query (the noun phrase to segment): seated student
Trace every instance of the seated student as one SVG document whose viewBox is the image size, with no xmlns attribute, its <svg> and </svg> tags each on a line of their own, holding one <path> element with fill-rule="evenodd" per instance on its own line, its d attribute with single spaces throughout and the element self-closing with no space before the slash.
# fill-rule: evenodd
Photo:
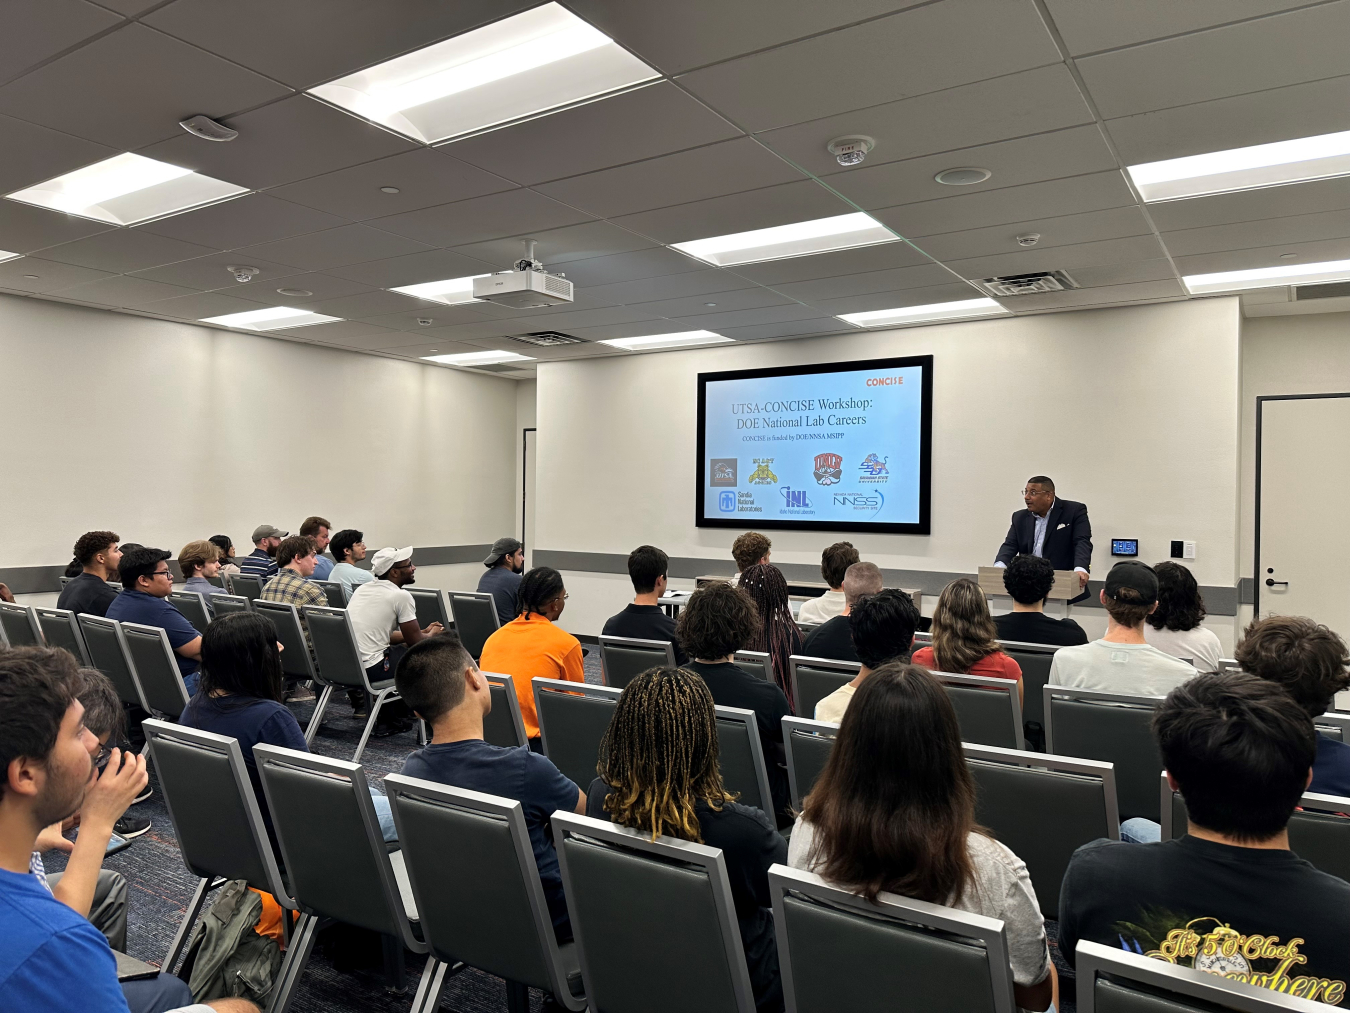
<svg viewBox="0 0 1350 1013">
<path fill-rule="evenodd" d="M 106 617 L 117 621 L 159 627 L 165 630 L 189 696 L 196 692 L 198 668 L 201 646 L 201 635 L 166 598 L 173 589 L 173 575 L 167 563 L 171 553 L 161 549 L 138 546 L 124 552 L 119 568 L 120 577 L 124 590 L 109 604 Z"/>
<path fill-rule="evenodd" d="M 1184 797 L 1189 823 L 1186 835 L 1168 842 L 1133 844 L 1102 839 L 1077 848 L 1067 868 L 1059 896 L 1059 951 L 1072 964 L 1080 938 L 1336 1006 L 1345 999 L 1350 972 L 1350 884 L 1318 870 L 1289 850 L 1287 824 L 1309 781 L 1317 749 L 1312 719 L 1296 701 L 1276 685 L 1246 673 L 1198 676 L 1169 692 L 1152 721 L 1170 785 Z"/>
<path fill-rule="evenodd" d="M 716 705 L 744 708 L 755 712 L 774 805 L 776 822 L 780 826 L 791 825 L 790 790 L 786 774 L 781 718 L 792 713 L 785 694 L 777 685 L 754 676 L 734 664 L 734 655 L 756 636 L 761 627 L 759 611 L 748 593 L 719 580 L 696 591 L 690 596 L 677 621 L 677 634 L 687 654 L 693 659 L 682 667 L 702 677 L 709 689 Z"/>
<path fill-rule="evenodd" d="M 1334 695 L 1350 687 L 1350 656 L 1344 642 L 1338 634 L 1308 618 L 1292 616 L 1271 616 L 1251 622 L 1234 652 L 1241 670 L 1282 686 L 1311 718 L 1315 718 L 1333 709 Z M 1313 765 L 1313 777 L 1309 790 L 1316 793 L 1350 797 L 1350 745 L 1317 732 L 1317 757 Z"/>
<path fill-rule="evenodd" d="M 946 586 L 941 593 L 932 616 L 932 644 L 915 651 L 912 657 L 913 663 L 940 672 L 1010 679 L 1017 682 L 1020 701 L 1024 692 L 1020 666 L 999 648 L 994 624 L 985 595 L 976 582 L 967 578 L 961 578 Z"/>
<path fill-rule="evenodd" d="M 259 596 L 260 600 L 294 605 L 300 616 L 300 621 L 307 643 L 311 643 L 308 629 L 302 609 L 307 606 L 327 607 L 328 603 L 326 593 L 309 578 L 316 572 L 317 552 L 313 539 L 303 534 L 284 538 L 277 549 L 275 558 L 279 568 L 276 576 L 267 583 Z"/>
<path fill-rule="evenodd" d="M 1108 615 L 1108 628 L 1103 639 L 1079 646 L 1062 648 L 1054 654 L 1048 681 L 1050 685 L 1120 693 L 1161 696 L 1197 674 L 1194 667 L 1148 644 L 1143 633 L 1145 619 L 1158 605 L 1158 580 L 1151 567 L 1134 560 L 1126 560 L 1115 565 L 1107 575 L 1100 599 Z"/>
<path fill-rule="evenodd" d="M 788 864 L 815 873 L 834 884 L 873 901 L 882 891 L 1003 920 L 1017 1007 L 1042 1012 L 1056 1000 L 1057 980 L 1048 949 L 1043 918 L 1025 863 L 974 822 L 975 788 L 963 751 L 957 718 L 949 696 L 932 674 L 917 666 L 891 662 L 867 677 L 846 711 L 828 761 L 810 793 L 790 837 Z"/>
<path fill-rule="evenodd" d="M 211 596 L 226 593 L 223 587 L 213 584 L 208 578 L 216 576 L 221 568 L 219 548 L 212 542 L 205 540 L 194 540 L 183 547 L 178 555 L 178 562 L 185 578 L 183 590 L 201 594 L 209 616 L 215 616 Z"/>
<path fill-rule="evenodd" d="M 247 576 L 254 576 L 265 582 L 275 575 L 278 567 L 274 559 L 277 549 L 283 539 L 289 536 L 289 532 L 283 531 L 271 525 L 264 524 L 257 527 L 253 533 L 252 539 L 255 550 L 238 561 L 241 573 Z"/>
<path fill-rule="evenodd" d="M 517 598 L 524 568 L 524 553 L 522 543 L 511 537 L 502 537 L 495 541 L 483 563 L 487 569 L 480 579 L 476 592 L 493 594 L 500 624 L 504 625 L 514 620 L 518 612 Z"/>
<path fill-rule="evenodd" d="M 897 589 L 886 589 L 859 599 L 854 606 L 851 614 L 853 638 L 861 665 L 859 673 L 854 679 L 820 700 L 815 706 L 815 720 L 839 724 L 857 689 L 870 674 L 881 666 L 895 661 L 908 662 L 919 614 L 909 594 Z"/>
<path fill-rule="evenodd" d="M 769 866 L 786 862 L 787 846 L 769 817 L 759 809 L 740 804 L 724 789 L 718 761 L 719 742 L 713 700 L 704 681 L 688 672 L 670 668 L 654 668 L 638 675 L 623 691 L 600 746 L 599 775 L 587 790 L 587 815 L 657 836 L 665 835 L 722 850 L 757 1008 L 764 1013 L 784 1008 L 767 875 Z"/>
<path fill-rule="evenodd" d="M 103 775 L 95 777 L 96 739 L 83 725 L 83 708 L 76 696 L 81 684 L 73 657 L 63 650 L 31 649 L 0 651 L 0 891 L 0 1003 L 7 1013 L 151 1013 L 190 1009 L 196 1013 L 258 1013 L 256 1005 L 243 1000 L 225 999 L 194 1006 L 187 984 L 165 972 L 141 981 L 117 982 L 116 962 L 107 940 L 80 910 L 55 897 L 34 857 L 39 830 L 81 811 L 81 830 L 59 886 L 65 895 L 83 878 L 82 896 L 93 897 L 96 874 L 115 821 L 148 782 L 144 758 L 113 748 Z"/>
<path fill-rule="evenodd" d="M 743 571 L 754 565 L 767 565 L 770 559 L 771 541 L 760 532 L 743 532 L 734 540 L 731 551 L 738 572 L 728 581 L 733 586 L 738 586 Z"/>
<path fill-rule="evenodd" d="M 237 739 L 274 851 L 278 851 L 270 812 L 252 750 L 260 743 L 309 752 L 304 734 L 292 712 L 282 703 L 283 678 L 276 629 L 271 619 L 256 612 L 229 613 L 211 622 L 203 639 L 200 687 L 180 717 L 181 725 Z M 385 841 L 397 840 L 388 800 L 371 789 Z"/>
<path fill-rule="evenodd" d="M 843 578 L 842 583 L 845 605 L 843 613 L 830 619 L 809 634 L 802 645 L 801 652 L 805 656 L 847 661 L 859 661 L 852 637 L 851 620 L 852 608 L 862 596 L 878 594 L 883 588 L 883 579 L 881 571 L 875 564 L 868 562 L 857 562 L 850 565 Z"/>
<path fill-rule="evenodd" d="M 335 563 L 324 554 L 330 543 L 331 523 L 321 516 L 310 516 L 303 521 L 299 530 L 300 535 L 310 538 L 314 542 L 316 557 L 315 565 L 311 578 L 316 581 L 328 581 Z"/>
<path fill-rule="evenodd" d="M 110 531 L 91 531 L 81 536 L 74 545 L 74 555 L 80 569 L 61 591 L 55 607 L 102 617 L 118 592 L 107 583 L 117 578 L 122 552 L 118 547 L 119 535 Z"/>
<path fill-rule="evenodd" d="M 1044 602 L 1054 583 L 1054 568 L 1046 558 L 1023 553 L 1013 558 L 1002 572 L 1003 585 L 1013 600 L 1013 612 L 993 617 L 998 640 L 1017 642 L 1068 646 L 1086 644 L 1088 640 L 1085 631 L 1072 618 L 1057 619 L 1044 614 Z"/>
<path fill-rule="evenodd" d="M 207 539 L 219 549 L 221 556 L 220 574 L 233 574 L 241 572 L 235 557 L 235 549 L 232 540 L 226 535 L 215 535 Z"/>
<path fill-rule="evenodd" d="M 859 552 L 850 542 L 842 541 L 829 546 L 822 552 L 821 573 L 829 588 L 824 594 L 803 603 L 798 614 L 798 621 L 803 624 L 821 624 L 830 619 L 847 614 L 846 603 L 846 593 L 842 586 L 847 569 L 859 561 Z"/>
<path fill-rule="evenodd" d="M 801 654 L 802 646 L 801 634 L 791 612 L 786 580 L 780 569 L 769 564 L 757 564 L 743 571 L 740 576 L 739 588 L 747 593 L 756 604 L 760 619 L 760 628 L 744 649 L 768 653 L 772 664 L 774 680 L 792 705 L 789 658 Z"/>
<path fill-rule="evenodd" d="M 682 665 L 688 660 L 675 635 L 675 621 L 664 612 L 657 602 L 667 589 L 668 558 L 665 552 L 653 546 L 643 545 L 634 550 L 628 558 L 628 569 L 635 591 L 635 599 L 623 611 L 607 620 L 602 629 L 602 635 L 665 641 L 673 643 L 676 665 Z"/>
<path fill-rule="evenodd" d="M 567 594 L 560 573 L 551 567 L 536 567 L 523 576 L 518 593 L 520 615 L 488 637 L 481 652 L 480 664 L 483 671 L 512 675 L 530 748 L 542 752 L 531 679 L 535 677 L 584 682 L 583 649 L 576 637 L 555 625 L 564 610 Z"/>
<path fill-rule="evenodd" d="M 328 579 L 341 582 L 348 598 L 360 584 L 376 579 L 372 572 L 353 565 L 366 558 L 367 548 L 363 540 L 364 536 L 362 532 L 354 529 L 343 529 L 333 536 L 329 546 L 334 558 L 335 562 Z"/>
<path fill-rule="evenodd" d="M 1158 581 L 1158 606 L 1146 619 L 1143 631 L 1146 642 L 1165 653 L 1188 661 L 1201 673 L 1217 672 L 1222 654 L 1221 644 L 1215 632 L 1200 623 L 1207 614 L 1195 578 L 1187 567 L 1169 560 L 1158 564 L 1153 568 Z"/>
<path fill-rule="evenodd" d="M 547 821 L 556 810 L 585 814 L 588 797 L 547 758 L 524 747 L 499 747 L 484 742 L 483 719 L 492 707 L 490 687 L 457 636 L 451 634 L 422 642 L 409 650 L 398 666 L 395 680 L 400 694 L 416 714 L 432 727 L 432 741 L 409 756 L 402 769 L 404 775 L 521 801 L 534 855 L 558 943 L 571 941 L 572 935 L 555 848 Z"/>
</svg>

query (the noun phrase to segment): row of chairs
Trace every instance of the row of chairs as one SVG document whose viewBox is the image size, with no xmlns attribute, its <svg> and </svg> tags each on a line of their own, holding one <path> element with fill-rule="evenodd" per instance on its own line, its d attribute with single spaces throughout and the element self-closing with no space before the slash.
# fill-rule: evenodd
<svg viewBox="0 0 1350 1013">
<path fill-rule="evenodd" d="M 172 972 L 212 888 L 235 878 L 273 894 L 284 909 L 289 946 L 267 1005 L 268 1013 L 287 1013 L 321 925 L 336 920 L 380 933 L 396 947 L 428 956 L 412 1005 L 414 1013 L 438 1010 L 448 978 L 468 965 L 506 979 L 510 1013 L 527 1013 L 530 987 L 545 989 L 570 1010 L 704 1010 L 716 1013 L 753 1013 L 755 1005 L 723 857 L 714 847 L 646 834 L 565 812 L 551 818 L 576 942 L 556 943 L 520 802 L 393 774 L 384 779 L 399 836 L 399 850 L 390 854 L 381 839 L 363 768 L 356 764 L 267 745 L 253 750 L 285 865 L 285 879 L 273 855 L 237 740 L 150 720 L 145 729 L 186 867 L 198 880 L 197 890 L 162 965 Z M 775 865 L 768 873 L 787 1009 L 800 1013 L 847 1009 L 870 1013 L 893 1009 L 898 994 L 917 1007 L 1012 1013 L 1016 1008 L 1002 921 L 883 893 L 874 904 L 835 888 L 813 874 Z M 1223 1008 L 1258 1013 L 1314 1013 L 1313 1003 L 1082 941 L 1076 950 L 1079 1007 L 1101 1013 L 1140 1010 L 1167 1013 Z M 1036 769 L 971 755 L 971 764 L 1007 767 L 1014 777 L 1034 778 Z M 1109 781 L 1109 766 L 1085 776 Z M 659 944 L 651 936 L 654 924 L 663 928 Z"/>
</svg>

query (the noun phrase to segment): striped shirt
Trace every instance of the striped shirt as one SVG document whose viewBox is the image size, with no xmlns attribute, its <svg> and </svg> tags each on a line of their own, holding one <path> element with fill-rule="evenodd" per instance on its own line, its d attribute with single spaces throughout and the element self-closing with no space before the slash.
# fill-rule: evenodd
<svg viewBox="0 0 1350 1013">
<path fill-rule="evenodd" d="M 244 557 L 237 559 L 238 566 L 242 575 L 258 577 L 265 580 L 275 575 L 279 568 L 274 559 L 261 549 L 255 549 L 255 551 Z"/>
</svg>

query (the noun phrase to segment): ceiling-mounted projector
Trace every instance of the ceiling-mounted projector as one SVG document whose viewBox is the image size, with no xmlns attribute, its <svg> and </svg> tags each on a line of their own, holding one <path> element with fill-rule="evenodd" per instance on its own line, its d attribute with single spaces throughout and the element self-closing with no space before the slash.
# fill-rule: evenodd
<svg viewBox="0 0 1350 1013">
<path fill-rule="evenodd" d="M 549 274 L 534 256 L 535 240 L 526 240 L 527 256 L 516 262 L 513 270 L 475 278 L 473 285 L 473 298 L 480 300 L 489 301 L 508 307 L 520 309 L 549 307 L 573 302 L 573 284 L 560 275 Z"/>
</svg>

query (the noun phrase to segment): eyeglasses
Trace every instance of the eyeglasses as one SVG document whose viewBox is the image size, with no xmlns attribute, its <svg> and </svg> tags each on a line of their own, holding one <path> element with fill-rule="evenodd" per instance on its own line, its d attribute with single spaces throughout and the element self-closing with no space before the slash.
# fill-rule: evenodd
<svg viewBox="0 0 1350 1013">
<path fill-rule="evenodd" d="M 161 576 L 168 576 L 172 577 L 172 572 L 168 569 L 163 570 L 157 570 L 148 576 L 154 577 Z"/>
<path fill-rule="evenodd" d="M 112 746 L 104 744 L 99 747 L 95 757 L 95 766 L 101 768 L 107 763 L 111 756 Z"/>
</svg>

